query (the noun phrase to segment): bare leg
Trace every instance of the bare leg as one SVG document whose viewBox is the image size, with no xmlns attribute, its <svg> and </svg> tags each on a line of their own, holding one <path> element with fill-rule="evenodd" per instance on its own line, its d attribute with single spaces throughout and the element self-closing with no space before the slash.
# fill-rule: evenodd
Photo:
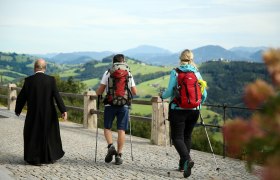
<svg viewBox="0 0 280 180">
<path fill-rule="evenodd" d="M 123 130 L 118 130 L 118 136 L 117 147 L 117 151 L 118 153 L 122 153 L 122 151 L 125 141 L 125 131 Z"/>
<path fill-rule="evenodd" d="M 108 145 L 111 144 L 113 144 L 112 135 L 111 129 L 104 129 L 104 135 Z"/>
</svg>

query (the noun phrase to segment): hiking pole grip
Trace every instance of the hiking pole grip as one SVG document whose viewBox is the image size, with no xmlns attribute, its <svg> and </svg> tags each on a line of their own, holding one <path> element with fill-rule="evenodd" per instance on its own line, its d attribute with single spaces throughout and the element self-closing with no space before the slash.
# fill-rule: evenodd
<svg viewBox="0 0 280 180">
<path fill-rule="evenodd" d="M 100 106 L 100 99 L 102 99 L 102 95 L 98 95 L 97 102 L 97 110 L 99 110 Z"/>
<path fill-rule="evenodd" d="M 200 123 L 202 125 L 205 127 L 204 121 L 200 112 L 199 110 Z"/>
<path fill-rule="evenodd" d="M 163 111 L 163 115 L 164 121 L 163 121 L 165 126 L 166 122 L 165 121 L 166 121 L 165 110 L 164 105 L 164 101 L 162 97 L 160 96 L 162 104 Z"/>
</svg>

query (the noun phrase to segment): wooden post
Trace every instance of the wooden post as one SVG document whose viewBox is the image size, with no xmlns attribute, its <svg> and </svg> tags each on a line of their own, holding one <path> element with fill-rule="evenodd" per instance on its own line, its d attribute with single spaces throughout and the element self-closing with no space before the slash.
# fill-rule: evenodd
<svg viewBox="0 0 280 180">
<path fill-rule="evenodd" d="M 152 115 L 151 134 L 151 143 L 157 145 L 165 145 L 165 135 L 166 135 L 167 141 L 167 145 L 171 144 L 170 143 L 169 130 L 169 121 L 166 120 L 166 126 L 165 128 L 163 113 L 163 106 L 161 98 L 157 96 L 158 97 L 154 97 L 151 99 L 152 103 Z M 164 102 L 165 117 L 167 120 L 168 116 L 168 104 L 165 100 Z M 165 132 L 166 129 L 166 133 Z"/>
<path fill-rule="evenodd" d="M 96 129 L 97 123 L 97 114 L 91 114 L 90 109 L 96 110 L 96 99 L 93 97 L 97 95 L 96 94 L 95 91 L 88 91 L 84 93 L 84 111 L 83 115 L 84 115 L 83 121 L 83 125 L 85 128 L 92 129 Z"/>
<path fill-rule="evenodd" d="M 15 110 L 16 102 L 17 95 L 16 86 L 15 84 L 8 84 L 8 92 L 7 96 L 8 95 L 7 99 L 8 103 L 8 110 L 12 110 L 11 111 Z"/>
</svg>

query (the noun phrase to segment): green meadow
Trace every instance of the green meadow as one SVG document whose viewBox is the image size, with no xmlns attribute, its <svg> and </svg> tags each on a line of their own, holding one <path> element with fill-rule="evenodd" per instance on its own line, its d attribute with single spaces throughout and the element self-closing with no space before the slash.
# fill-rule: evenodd
<svg viewBox="0 0 280 180">
<path fill-rule="evenodd" d="M 135 62 L 137 61 L 128 60 L 127 62 L 133 75 L 139 74 L 144 75 L 148 74 L 152 74 L 156 72 L 167 72 L 171 70 L 173 68 L 169 67 L 157 66 L 150 65 L 143 63 Z"/>
<path fill-rule="evenodd" d="M 71 68 L 73 69 L 69 69 L 62 72 L 64 73 L 60 73 L 59 76 L 62 78 L 66 78 L 71 76 L 74 77 L 80 74 L 75 72 L 77 69 L 78 68 Z"/>
<path fill-rule="evenodd" d="M 100 83 L 100 79 L 98 78 L 93 78 L 95 79 L 90 79 L 82 81 L 82 83 L 86 84 L 86 87 L 90 88 L 95 86 Z"/>
<path fill-rule="evenodd" d="M 169 80 L 169 75 L 167 75 L 159 78 L 143 82 L 144 83 L 137 84 L 137 94 L 141 97 L 143 97 L 147 95 L 156 96 L 160 93 L 159 92 L 160 88 L 167 88 Z"/>
</svg>

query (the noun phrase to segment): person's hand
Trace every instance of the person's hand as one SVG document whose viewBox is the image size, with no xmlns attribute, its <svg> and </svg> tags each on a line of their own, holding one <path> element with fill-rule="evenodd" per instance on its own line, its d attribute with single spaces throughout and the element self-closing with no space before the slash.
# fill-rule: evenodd
<svg viewBox="0 0 280 180">
<path fill-rule="evenodd" d="M 163 92 L 161 92 L 158 94 L 161 99 L 163 99 L 162 96 Z"/>
<path fill-rule="evenodd" d="M 161 99 L 163 99 L 162 95 L 163 95 L 164 90 L 165 92 L 165 88 L 160 88 L 160 90 L 159 94 L 158 94 Z"/>
<path fill-rule="evenodd" d="M 67 121 L 67 112 L 63 112 L 65 113 L 62 113 L 62 118 L 65 120 L 63 121 Z"/>
<path fill-rule="evenodd" d="M 16 113 L 15 112 L 16 116 L 20 116 L 20 114 Z"/>
</svg>

